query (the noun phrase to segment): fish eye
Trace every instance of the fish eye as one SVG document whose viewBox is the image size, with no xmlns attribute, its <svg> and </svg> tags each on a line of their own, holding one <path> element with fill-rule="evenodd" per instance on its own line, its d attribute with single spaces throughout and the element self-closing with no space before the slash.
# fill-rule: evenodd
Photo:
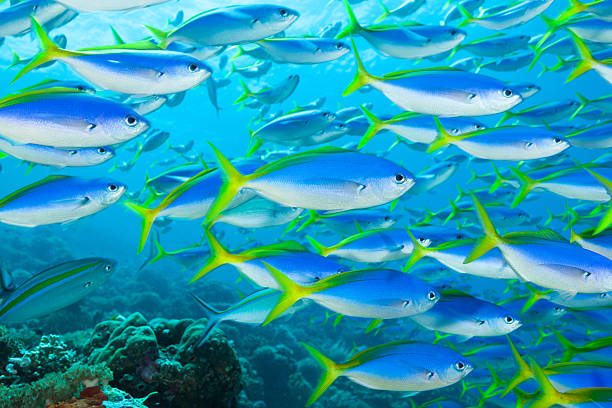
<svg viewBox="0 0 612 408">
<path fill-rule="evenodd" d="M 110 272 L 112 270 L 112 266 L 109 264 L 107 265 L 106 265 L 104 269 L 108 272 Z"/>
<path fill-rule="evenodd" d="M 420 237 L 422 238 L 418 238 L 419 243 L 423 244 L 424 243 L 428 240 L 427 239 Z"/>
<path fill-rule="evenodd" d="M 188 70 L 193 73 L 198 72 L 200 69 L 198 65 L 194 63 L 192 63 L 188 65 Z"/>
<path fill-rule="evenodd" d="M 591 272 L 585 271 L 583 275 L 585 280 L 589 280 L 588 279 L 592 274 Z"/>
<path fill-rule="evenodd" d="M 525 144 L 525 148 L 529 148 L 533 146 L 533 143 L 531 142 L 526 142 Z"/>
<path fill-rule="evenodd" d="M 603 299 L 607 297 L 607 293 L 602 293 L 601 295 L 600 293 L 600 298 Z"/>
<path fill-rule="evenodd" d="M 430 291 L 427 296 L 429 297 L 427 298 L 431 301 L 435 300 L 438 297 L 436 292 L 434 291 Z"/>
<path fill-rule="evenodd" d="M 504 321 L 508 324 L 510 324 L 514 322 L 514 318 L 512 316 L 508 315 L 504 317 Z"/>
<path fill-rule="evenodd" d="M 454 29 L 450 31 L 450 34 L 453 36 L 457 34 L 457 30 L 454 30 Z"/>
<path fill-rule="evenodd" d="M 340 50 L 344 48 L 344 44 L 342 43 L 337 43 L 336 45 L 336 49 Z"/>
<path fill-rule="evenodd" d="M 110 192 L 114 192 L 118 190 L 118 186 L 114 184 L 110 184 L 107 186 L 107 190 Z"/>
<path fill-rule="evenodd" d="M 281 9 L 280 11 L 280 15 L 283 17 L 287 17 L 289 13 L 288 12 L 286 9 Z"/>
<path fill-rule="evenodd" d="M 502 92 L 504 97 L 510 97 L 514 95 L 514 93 L 511 89 L 507 88 L 504 88 Z"/>
<path fill-rule="evenodd" d="M 557 312 L 559 312 L 563 310 L 559 307 L 557 306 L 553 309 Z"/>
<path fill-rule="evenodd" d="M 410 304 L 411 303 L 410 300 L 404 300 L 402 304 L 403 309 L 404 308 L 407 308 Z"/>
<path fill-rule="evenodd" d="M 466 368 L 466 364 L 462 361 L 460 360 L 455 363 L 455 367 L 458 371 L 462 371 Z"/>
<path fill-rule="evenodd" d="M 475 127 L 475 129 L 482 129 L 483 127 L 482 125 L 478 124 L 476 124 Z"/>
<path fill-rule="evenodd" d="M 78 86 L 75 88 L 79 91 L 83 91 L 85 90 L 83 86 Z"/>
<path fill-rule="evenodd" d="M 562 139 L 560 137 L 556 137 L 553 139 L 556 144 L 557 142 L 557 144 L 562 142 Z"/>
<path fill-rule="evenodd" d="M 69 153 L 71 156 L 77 155 L 78 153 L 78 151 L 76 150 L 70 150 Z"/>
<path fill-rule="evenodd" d="M 106 153 L 106 149 L 102 147 L 98 148 L 97 151 L 98 153 L 102 154 Z"/>
<path fill-rule="evenodd" d="M 467 98 L 467 99 L 471 101 L 472 100 L 473 100 L 478 96 L 474 93 L 470 93 Z"/>
<path fill-rule="evenodd" d="M 390 216 L 385 216 L 384 219 L 385 221 L 389 221 L 390 220 Z"/>
<path fill-rule="evenodd" d="M 399 173 L 395 175 L 395 182 L 398 184 L 402 184 L 406 181 L 406 177 L 403 175 Z"/>
<path fill-rule="evenodd" d="M 136 125 L 138 121 L 137 118 L 131 115 L 130 115 L 125 118 L 125 122 L 128 126 L 132 126 L 131 127 Z"/>
<path fill-rule="evenodd" d="M 259 22 L 259 19 L 255 18 L 250 22 L 253 24 L 255 24 Z"/>
<path fill-rule="evenodd" d="M 459 133 L 459 129 L 457 128 L 455 128 L 451 130 L 451 133 L 457 135 Z"/>
<path fill-rule="evenodd" d="M 435 374 L 434 372 L 430 371 L 428 371 L 427 374 L 427 379 L 429 380 L 433 378 Z"/>
<path fill-rule="evenodd" d="M 93 283 L 92 281 L 87 281 L 89 282 L 86 282 L 82 285 L 86 288 L 90 287 Z"/>
</svg>

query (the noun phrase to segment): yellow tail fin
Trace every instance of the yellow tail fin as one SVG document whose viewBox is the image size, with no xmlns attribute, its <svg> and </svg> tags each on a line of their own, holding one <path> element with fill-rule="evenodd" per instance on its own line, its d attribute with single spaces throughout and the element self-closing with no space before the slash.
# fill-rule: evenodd
<svg viewBox="0 0 612 408">
<path fill-rule="evenodd" d="M 310 346 L 304 343 L 299 343 L 306 348 L 311 355 L 319 364 L 324 370 L 318 383 L 306 404 L 306 406 L 312 405 L 326 390 L 339 376 L 341 376 L 344 370 L 340 366 L 317 350 Z"/>
<path fill-rule="evenodd" d="M 28 72 L 47 62 L 66 57 L 80 56 L 85 55 L 84 53 L 69 51 L 58 47 L 50 38 L 35 18 L 31 16 L 32 27 L 39 41 L 40 51 L 15 77 L 12 82 L 16 81 Z"/>
<path fill-rule="evenodd" d="M 466 264 L 475 260 L 484 255 L 492 249 L 498 246 L 504 240 L 497 232 L 486 212 L 481 204 L 475 195 L 471 194 L 474 203 L 474 207 L 482 227 L 485 235 L 479 239 L 477 241 L 475 246 L 463 263 Z"/>
<path fill-rule="evenodd" d="M 190 281 L 189 284 L 191 284 L 198 280 L 213 270 L 225 264 L 236 262 L 243 262 L 247 259 L 243 256 L 229 253 L 227 249 L 216 239 L 209 229 L 205 229 L 205 236 L 209 246 L 210 256 L 206 263 Z"/>
<path fill-rule="evenodd" d="M 382 78 L 375 77 L 367 72 L 358 53 L 356 46 L 353 39 L 351 37 L 351 41 L 356 63 L 357 71 L 352 81 L 343 92 L 342 96 L 346 96 L 356 91 L 362 87 L 378 81 L 382 80 Z"/>
<path fill-rule="evenodd" d="M 138 249 L 138 253 L 140 253 L 144 247 L 146 243 L 152 227 L 159 212 L 159 208 L 150 209 L 140 205 L 134 202 L 128 201 L 125 204 L 126 206 L 138 214 L 142 217 L 142 230 L 139 242 Z"/>
<path fill-rule="evenodd" d="M 278 317 L 300 299 L 315 291 L 316 291 L 316 284 L 306 287 L 298 285 L 278 270 L 267 263 L 262 261 L 273 279 L 276 281 L 279 286 L 282 293 L 277 304 L 275 306 L 270 312 L 262 324 L 263 327 Z"/>
<path fill-rule="evenodd" d="M 207 227 L 223 210 L 228 205 L 243 186 L 250 180 L 257 178 L 257 175 L 242 175 L 231 163 L 226 157 L 211 144 L 210 144 L 217 158 L 219 168 L 225 179 L 214 202 L 212 204 L 207 213 L 204 223 Z"/>
</svg>

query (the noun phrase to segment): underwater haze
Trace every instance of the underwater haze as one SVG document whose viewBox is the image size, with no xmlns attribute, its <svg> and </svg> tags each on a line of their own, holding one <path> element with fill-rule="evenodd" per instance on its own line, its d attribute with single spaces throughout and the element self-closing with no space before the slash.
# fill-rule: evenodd
<svg viewBox="0 0 612 408">
<path fill-rule="evenodd" d="M 612 2 L 567 0 L 317 0 L 280 2 L 180 0 L 9 0 L 0 4 L 0 186 L 0 408 L 142 408 L 277 408 L 311 406 L 325 408 L 612 407 L 612 19 Z"/>
</svg>

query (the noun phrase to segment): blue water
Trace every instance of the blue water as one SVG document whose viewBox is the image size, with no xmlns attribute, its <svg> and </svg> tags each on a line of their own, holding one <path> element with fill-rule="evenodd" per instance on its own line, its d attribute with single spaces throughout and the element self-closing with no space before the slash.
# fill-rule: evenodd
<svg viewBox="0 0 612 408">
<path fill-rule="evenodd" d="M 195 270 L 186 270 L 168 258 L 142 271 L 136 272 L 149 253 L 149 246 L 140 254 L 136 254 L 141 228 L 141 219 L 119 202 L 102 212 L 66 225 L 52 225 L 30 229 L 1 225 L 0 232 L 19 239 L 0 241 L 7 249 L 0 252 L 5 268 L 35 273 L 34 265 L 52 265 L 63 261 L 52 246 L 67 248 L 73 258 L 103 256 L 115 259 L 120 266 L 104 287 L 95 292 L 96 301 L 85 299 L 73 307 L 65 320 L 49 324 L 44 320 L 11 325 L 15 328 L 41 327 L 39 335 L 52 330 L 60 334 L 86 329 L 117 314 L 124 315 L 140 311 L 148 320 L 157 317 L 199 319 L 202 315 L 197 306 L 187 295 L 188 291 L 210 295 L 215 292 L 214 304 L 227 306 L 255 288 L 239 278 L 235 268 L 223 266 L 192 286 L 186 286 Z M 249 148 L 249 130 L 261 126 L 248 123 L 258 112 L 232 103 L 241 93 L 237 75 L 233 74 L 230 85 L 218 90 L 219 116 L 212 105 L 205 86 L 188 91 L 184 101 L 176 108 L 164 107 L 147 116 L 153 128 L 171 132 L 169 142 L 173 145 L 196 141 L 191 153 L 200 153 L 207 162 L 215 161 L 209 142 L 230 158 L 242 157 Z M 393 340 L 433 340 L 432 334 L 409 323 L 392 320 L 379 335 L 362 333 L 367 324 L 344 318 L 335 328 L 330 320 L 324 323 L 325 309 L 311 305 L 290 319 L 273 322 L 277 329 L 264 329 L 257 341 L 280 349 L 287 346 L 295 370 L 300 370 L 295 363 L 309 358 L 295 341 L 305 341 L 340 360 L 350 357 L 349 352 Z M 371 102 L 377 115 L 393 115 L 402 112 L 377 91 L 340 96 L 355 72 L 354 57 L 350 53 L 337 60 L 316 65 L 277 64 L 262 78 L 245 80 L 253 91 L 275 84 L 290 74 L 299 74 L 301 82 L 291 97 L 270 109 L 271 113 L 289 111 L 295 104 L 304 105 L 320 97 L 326 97 L 325 109 L 333 110 Z M 135 41 L 149 35 L 143 24 L 161 28 L 181 9 L 187 17 L 207 9 L 223 6 L 226 2 L 181 0 L 129 12 L 81 13 L 73 22 L 52 31 L 67 36 L 69 49 L 112 44 L 111 24 L 127 41 Z M 130 161 L 134 153 L 119 148 L 116 158 L 102 165 L 89 168 L 60 170 L 39 166 L 26 173 L 27 166 L 10 157 L 0 160 L 0 197 L 53 173 L 92 177 L 107 176 L 127 184 L 130 192 L 142 190 L 146 174 L 153 177 L 166 169 L 151 164 L 175 156 L 165 145 L 155 151 L 144 153 L 129 171 L 109 171 L 116 161 Z M 576 98 L 576 90 L 589 99 L 608 94 L 611 86 L 593 70 L 565 85 L 568 72 L 539 74 L 541 68 L 538 63 L 534 70 L 503 73 L 484 70 L 480 73 L 509 82 L 533 82 L 543 89 L 516 107 L 514 111 L 545 102 Z M 367 390 L 342 379 L 316 403 L 322 407 L 408 407 L 410 401 L 397 393 Z M 434 211 L 446 208 L 457 193 L 456 185 L 469 190 L 470 168 L 478 173 L 491 172 L 490 163 L 464 162 L 450 180 L 431 191 L 402 201 L 394 215 L 406 208 L 424 214 L 426 209 Z M 342 2 L 336 0 L 285 1 L 300 12 L 300 17 L 286 32 L 287 36 L 298 36 L 317 32 L 328 23 L 347 22 Z M 357 47 L 368 71 L 377 74 L 449 64 L 446 59 L 440 62 L 400 60 L 377 53 L 364 39 L 356 38 Z M 228 248 L 276 243 L 285 226 L 246 231 L 227 225 L 216 225 L 215 233 Z M 66 65 L 56 63 L 52 67 L 33 71 L 11 85 L 16 68 L 0 71 L 0 88 L 5 95 L 46 79 L 79 79 Z M 165 249 L 180 249 L 202 241 L 201 221 L 174 220 L 160 238 Z M 535 218 L 546 219 L 550 210 L 554 215 L 579 202 L 546 193 L 539 193 L 519 207 Z M 450 273 L 444 282 L 480 296 L 498 292 L 491 298 L 498 301 L 506 283 Z M 432 156 L 399 145 L 386 158 L 407 167 L 414 175 L 434 162 Z M 11 50 L 26 58 L 37 51 L 36 42 L 29 34 L 19 38 L 8 38 L 0 48 L 0 67 L 11 63 Z M 229 340 L 236 340 L 238 356 L 248 360 L 253 357 L 253 349 L 240 336 L 258 337 L 258 329 L 227 323 Z M 410 18 L 423 24 L 439 24 L 445 1 L 430 0 Z M 469 406 L 479 399 L 475 389 L 470 396 L 457 398 L 457 387 L 446 391 L 421 394 L 414 400 L 421 403 L 440 395 L 451 397 L 461 406 Z M 353 6 L 361 23 L 371 22 L 382 12 L 376 0 L 369 0 Z M 503 31 L 512 34 L 538 35 L 546 30 L 544 23 L 538 18 L 526 24 Z M 385 150 L 395 139 L 390 132 L 377 135 L 366 147 L 365 152 Z M 572 148 L 565 153 L 584 163 L 606 152 Z M 535 326 L 525 326 L 512 334 L 514 339 L 524 344 L 534 337 Z M 494 32 L 472 24 L 465 27 L 469 40 L 489 35 Z M 261 396 L 248 396 L 252 404 L 261 400 L 270 407 L 288 406 L 268 394 Z M 578 332 L 576 320 L 567 314 L 555 327 Z M 219 69 L 219 56 L 206 61 L 213 70 L 213 78 L 222 79 L 228 71 Z M 486 401 L 484 406 L 513 406 L 512 397 Z M 557 1 L 543 14 L 553 16 L 567 7 L 565 1 Z M 358 136 L 346 136 L 331 143 L 337 147 L 360 141 Z M 477 118 L 489 126 L 494 126 L 501 114 Z M 579 338 L 578 344 L 610 334 L 602 328 L 596 335 Z M 547 351 L 533 348 L 531 355 L 546 363 Z M 489 385 L 490 379 L 480 366 L 474 377 Z M 345 236 L 325 234 L 321 240 L 326 243 L 337 242 Z M 313 388 L 316 369 L 307 366 L 308 378 Z M 554 124 L 591 124 L 581 118 Z M 549 54 L 540 60 L 549 66 L 557 61 Z M 241 57 L 236 65 L 244 66 L 254 61 L 248 57 Z M 149 300 L 134 302 L 139 293 L 151 295 Z M 459 51 L 450 62 L 469 56 L 465 51 Z M 415 220 L 405 216 L 396 226 L 404 226 Z M 350 398 L 342 391 L 359 392 L 359 400 Z M 390 8 L 400 4 L 399 0 L 384 0 Z M 555 224 L 555 229 L 567 235 L 563 224 Z M 533 230 L 538 223 L 523 225 L 521 229 Z M 304 235 L 290 236 L 306 245 Z M 231 57 L 235 52 L 231 47 L 221 55 Z M 505 4 L 488 0 L 485 7 Z M 253 1 L 236 1 L 231 4 L 253 4 Z M 401 269 L 402 261 L 387 266 Z M 461 152 L 451 147 L 446 154 Z M 514 369 L 508 369 L 504 376 L 511 376 Z M 364 266 L 345 262 L 356 269 Z M 224 289 L 216 293 L 219 281 Z M 494 340 L 504 344 L 504 336 Z M 264 374 L 264 382 L 274 380 Z M 300 396 L 297 403 L 302 404 L 306 401 Z M 12 254 L 6 260 L 2 252 Z M 471 339 L 475 347 L 480 340 Z"/>
</svg>

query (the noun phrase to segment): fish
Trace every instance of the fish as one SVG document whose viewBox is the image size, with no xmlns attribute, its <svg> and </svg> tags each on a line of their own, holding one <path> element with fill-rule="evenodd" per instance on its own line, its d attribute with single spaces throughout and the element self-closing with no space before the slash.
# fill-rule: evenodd
<svg viewBox="0 0 612 408">
<path fill-rule="evenodd" d="M 255 197 L 231 209 L 224 210 L 219 217 L 215 219 L 212 225 L 221 223 L 235 226 L 243 228 L 262 228 L 276 226 L 285 224 L 294 220 L 302 213 L 303 209 L 294 207 L 288 207 L 277 204 L 275 202 L 259 197 Z"/>
<path fill-rule="evenodd" d="M 475 17 L 459 3 L 457 7 L 461 14 L 463 19 L 459 25 L 460 27 L 468 24 L 473 23 L 488 29 L 497 30 L 503 30 L 523 24 L 533 19 L 548 9 L 553 2 L 552 0 L 524 0 L 514 3 L 512 3 L 508 6 L 500 6 L 501 10 L 493 12 L 489 12 L 479 17 Z"/>
<path fill-rule="evenodd" d="M 258 286 L 275 289 L 279 289 L 279 284 L 270 274 L 265 264 L 273 265 L 298 284 L 311 285 L 325 278 L 345 272 L 349 269 L 334 261 L 319 255 L 308 252 L 303 246 L 294 241 L 289 241 L 250 249 L 237 253 L 230 253 L 216 238 L 209 230 L 205 230 L 205 235 L 210 251 L 210 256 L 203 267 L 193 277 L 189 283 L 193 283 L 217 268 L 227 264 L 234 266 L 243 275 Z"/>
<path fill-rule="evenodd" d="M 598 180 L 594 178 L 580 166 L 560 170 L 541 177 L 537 178 L 532 174 L 528 175 L 515 168 L 510 168 L 520 182 L 519 191 L 510 206 L 517 206 L 531 191 L 538 190 L 544 190 L 568 198 L 585 200 L 597 202 L 605 202 L 609 201 L 611 196 Z M 607 169 L 603 168 L 596 170 L 603 174 L 612 177 L 612 173 Z"/>
<path fill-rule="evenodd" d="M 258 104 L 273 105 L 271 104 L 281 103 L 293 94 L 299 83 L 300 79 L 299 75 L 289 75 L 284 81 L 273 87 L 268 87 L 255 92 L 250 90 L 243 80 L 240 81 L 243 93 L 238 97 L 234 103 L 235 104 L 242 102 L 252 97 Z"/>
<path fill-rule="evenodd" d="M 503 301 L 500 305 L 518 315 L 521 322 L 525 325 L 542 325 L 551 324 L 562 319 L 567 314 L 568 310 L 562 306 L 545 299 L 541 299 L 524 313 L 521 313 L 521 311 L 526 299 L 521 297 L 515 300 Z"/>
<path fill-rule="evenodd" d="M 280 294 L 279 290 L 269 289 L 262 289 L 242 299 L 237 303 L 222 311 L 217 310 L 213 307 L 205 302 L 196 295 L 191 292 L 191 296 L 197 301 L 207 318 L 207 322 L 205 327 L 199 344 L 203 344 L 211 335 L 214 330 L 224 321 L 230 321 L 248 324 L 261 324 L 278 301 Z"/>
<path fill-rule="evenodd" d="M 422 313 L 411 317 L 413 321 L 430 330 L 434 330 L 459 336 L 462 342 L 475 336 L 483 336 L 488 337 L 506 335 L 520 328 L 522 323 L 519 317 L 504 308 L 471 296 L 459 291 L 449 290 L 440 292 L 440 301 L 432 308 Z"/>
<path fill-rule="evenodd" d="M 253 42 L 278 34 L 293 24 L 299 18 L 299 13 L 291 8 L 267 4 L 258 4 L 256 5 L 236 5 L 217 8 L 197 14 L 176 27 L 169 31 L 163 31 L 150 26 L 146 26 L 160 42 L 160 47 L 165 48 L 170 44 L 176 41 L 197 45 L 211 45 L 215 46 L 241 44 Z"/>
<path fill-rule="evenodd" d="M 138 252 L 142 251 L 147 240 L 151 229 L 156 219 L 162 217 L 189 219 L 199 219 L 207 215 L 223 182 L 219 171 L 215 168 L 206 168 L 190 176 L 191 168 L 185 173 L 177 174 L 169 181 L 175 185 L 168 194 L 153 208 L 130 201 L 126 201 L 126 206 L 142 218 L 142 231 L 138 247 Z M 228 209 L 241 204 L 254 197 L 252 193 L 245 191 L 236 195 L 228 204 Z M 246 162 L 237 168 L 248 170 L 258 167 L 257 164 Z M 189 177 L 177 185 L 176 182 L 184 179 L 185 177 Z"/>
<path fill-rule="evenodd" d="M 444 24 L 447 24 L 453 21 L 461 19 L 462 15 L 457 5 L 461 5 L 464 9 L 471 13 L 472 13 L 478 9 L 484 4 L 484 0 L 460 0 L 462 1 L 449 3 L 450 7 L 444 19 Z"/>
<path fill-rule="evenodd" d="M 159 232 L 155 231 L 152 241 L 151 250 L 149 255 L 145 261 L 141 265 L 138 269 L 140 271 L 149 266 L 165 258 L 169 258 L 180 265 L 185 269 L 195 267 L 202 264 L 203 259 L 210 255 L 209 251 L 201 247 L 200 243 L 176 250 L 166 250 L 159 241 Z M 161 219 L 155 220 L 160 221 Z"/>
<path fill-rule="evenodd" d="M 94 48 L 85 49 L 80 51 L 71 51 L 60 48 L 51 40 L 37 21 L 32 17 L 32 24 L 40 43 L 41 52 L 15 76 L 14 81 L 36 67 L 49 61 L 58 60 L 68 65 L 84 78 L 102 88 L 131 95 L 161 95 L 182 92 L 197 86 L 209 78 L 212 72 L 210 68 L 197 59 L 189 55 L 170 51 L 124 48 L 126 46 Z"/>
<path fill-rule="evenodd" d="M 272 61 L 267 60 L 265 61 L 260 61 L 248 66 L 240 67 L 238 68 L 234 63 L 230 63 L 230 68 L 228 76 L 233 73 L 237 73 L 245 78 L 257 78 L 267 74 L 272 67 L 273 64 Z"/>
<path fill-rule="evenodd" d="M 572 100 L 562 100 L 560 101 L 554 101 L 530 107 L 517 112 L 506 111 L 497 124 L 498 125 L 510 119 L 517 119 L 522 122 L 532 125 L 547 125 L 564 119 L 572 115 L 579 106 L 579 102 Z"/>
<path fill-rule="evenodd" d="M 128 101 L 131 108 L 136 112 L 141 115 L 146 115 L 154 112 L 164 106 L 167 101 L 167 97 L 157 95 L 153 95 L 153 96 L 142 98 L 135 100 L 132 99 Z"/>
<path fill-rule="evenodd" d="M 17 287 L 6 296 L 0 300 L 0 321 L 7 323 L 23 322 L 39 317 L 47 315 L 71 305 L 86 297 L 92 292 L 105 284 L 111 274 L 116 268 L 116 261 L 106 258 L 85 258 L 59 264 L 44 270 L 32 276 Z"/>
<path fill-rule="evenodd" d="M 383 10 L 383 14 L 377 18 L 374 22 L 376 24 L 391 16 L 394 17 L 407 17 L 415 12 L 421 8 L 425 4 L 425 0 L 406 0 L 396 7 L 392 9 L 390 9 L 384 4 L 382 0 L 378 0 L 379 4 Z"/>
<path fill-rule="evenodd" d="M 111 1 L 106 1 L 101 4 L 95 4 L 86 0 L 60 0 L 59 3 L 63 4 L 67 7 L 81 11 L 91 12 L 108 11 L 121 11 L 137 9 L 148 7 L 166 2 L 168 0 L 137 0 L 119 1 L 115 0 Z"/>
<path fill-rule="evenodd" d="M 404 110 L 419 113 L 446 117 L 486 115 L 503 112 L 513 107 L 522 101 L 522 97 L 505 83 L 494 78 L 446 67 L 401 71 L 388 74 L 382 77 L 369 74 L 365 69 L 355 47 L 354 49 L 357 71 L 355 77 L 345 90 L 343 96 L 350 94 L 365 85 L 369 85 L 383 93 L 387 98 Z"/>
<path fill-rule="evenodd" d="M 409 258 L 414 247 L 411 239 L 405 229 L 400 228 L 398 229 L 372 229 L 367 231 L 361 232 L 346 238 L 334 245 L 328 247 L 321 244 L 308 235 L 307 238 L 318 253 L 324 256 L 333 256 L 351 260 L 357 262 L 364 262 L 373 263 L 399 260 Z M 429 246 L 431 242 L 425 235 L 419 235 L 418 240 L 423 246 Z"/>
<path fill-rule="evenodd" d="M 266 318 L 263 325 L 268 324 L 299 300 L 304 298 L 312 300 L 332 311 L 347 316 L 375 319 L 388 319 L 406 317 L 425 312 L 430 309 L 436 304 L 440 297 L 438 293 L 431 285 L 412 276 L 401 272 L 389 269 L 375 269 L 353 270 L 330 276 L 307 286 L 299 285 L 268 263 L 264 263 L 270 275 L 276 282 L 282 293 L 277 303 Z"/>
<path fill-rule="evenodd" d="M 466 238 L 451 241 L 435 246 L 424 246 L 415 238 L 412 239 L 414 248 L 408 261 L 404 267 L 404 271 L 409 271 L 421 258 L 428 257 L 434 259 L 443 265 L 458 273 L 466 274 L 494 279 L 516 279 L 518 276 L 506 261 L 499 250 L 494 249 L 469 263 L 464 262 L 471 253 L 475 239 Z"/>
<path fill-rule="evenodd" d="M 572 311 L 579 310 L 581 311 L 586 310 L 596 310 L 600 309 L 604 310 L 612 307 L 612 294 L 609 292 L 590 294 L 582 293 L 575 293 L 560 291 L 562 292 L 557 291 L 546 295 L 546 299 L 553 303 L 563 306 L 572 310 Z"/>
<path fill-rule="evenodd" d="M 298 141 L 312 136 L 328 127 L 335 119 L 335 114 L 329 111 L 315 109 L 313 110 L 306 110 L 281 116 L 265 124 L 257 130 L 249 132 L 253 143 L 246 156 L 253 154 L 265 142 L 271 142 L 283 145 L 293 145 Z"/>
<path fill-rule="evenodd" d="M 560 239 L 557 234 L 549 230 L 532 233 L 509 233 L 502 236 L 497 233 L 487 214 L 477 198 L 473 198 L 476 211 L 485 234 L 483 238 L 480 238 L 469 256 L 463 262 L 469 263 L 483 255 L 493 248 L 499 248 L 507 262 L 522 280 L 533 283 L 546 288 L 581 293 L 597 293 L 608 292 L 612 287 L 612 264 L 610 260 L 596 253 L 589 251 Z"/>
<path fill-rule="evenodd" d="M 75 167 L 82 167 L 95 166 L 106 162 L 115 156 L 114 150 L 108 147 L 87 148 L 75 149 L 60 149 L 52 147 L 32 144 L 17 144 L 6 139 L 0 138 L 0 151 L 1 151 L 21 160 L 36 164 L 51 166 L 56 168 Z"/>
<path fill-rule="evenodd" d="M 500 58 L 493 61 L 481 62 L 473 73 L 479 73 L 481 69 L 486 69 L 498 72 L 513 72 L 525 67 L 532 61 L 534 53 L 530 51 L 522 52 L 511 54 L 505 57 Z"/>
<path fill-rule="evenodd" d="M 169 145 L 168 148 L 176 152 L 176 153 L 183 154 L 187 153 L 194 147 L 195 141 L 191 139 L 188 143 L 177 145 Z"/>
<path fill-rule="evenodd" d="M 271 59 L 277 63 L 308 64 L 316 64 L 335 60 L 350 52 L 350 47 L 346 44 L 340 41 L 331 39 L 324 39 L 305 37 L 300 38 L 278 38 L 264 39 L 257 42 L 267 53 Z"/>
<path fill-rule="evenodd" d="M 530 38 L 528 35 L 521 34 L 513 35 L 505 35 L 502 33 L 496 33 L 496 34 L 471 41 L 462 43 L 452 49 L 451 56 L 462 49 L 474 55 L 481 57 L 500 57 L 505 56 L 519 50 L 527 48 Z"/>
<path fill-rule="evenodd" d="M 0 222 L 11 225 L 26 227 L 72 222 L 84 217 L 98 212 L 116 203 L 122 196 L 127 188 L 124 184 L 108 179 L 87 179 L 71 176 L 65 176 L 53 175 L 19 189 L 0 200 Z"/>
<path fill-rule="evenodd" d="M 349 128 L 346 123 L 336 120 L 335 120 L 323 129 L 316 132 L 312 135 L 298 140 L 292 145 L 295 146 L 312 146 L 330 142 L 338 139 L 343 136 L 348 134 Z"/>
<path fill-rule="evenodd" d="M 55 28 L 60 26 L 75 18 L 77 14 L 69 10 L 63 5 L 57 2 L 50 0 L 27 0 L 11 6 L 0 11 L 0 37 L 21 36 L 31 31 L 31 16 L 33 16 L 49 29 Z"/>
<path fill-rule="evenodd" d="M 415 195 L 424 193 L 432 190 L 452 177 L 454 173 L 458 170 L 458 164 L 454 162 L 440 162 L 429 167 L 416 174 L 416 186 L 410 190 L 408 194 Z"/>
<path fill-rule="evenodd" d="M 579 129 L 566 135 L 570 140 L 573 146 L 575 146 L 586 149 L 604 149 L 612 147 L 612 141 L 610 138 L 610 132 L 612 128 L 612 121 L 607 121 L 607 122 L 596 124 L 583 129 Z"/>
<path fill-rule="evenodd" d="M 7 96 L 0 100 L 0 123 L 3 138 L 22 144 L 34 144 L 62 148 L 82 148 L 110 146 L 130 140 L 140 135 L 150 127 L 149 121 L 126 106 L 88 93 L 65 88 L 47 88 L 49 89 L 34 90 Z"/>
<path fill-rule="evenodd" d="M 416 23 L 408 23 L 405 27 L 401 25 L 387 25 L 363 27 L 358 22 L 347 0 L 343 0 L 349 20 L 349 25 L 338 34 L 335 38 L 340 39 L 349 35 L 358 34 L 384 55 L 405 59 L 418 59 L 442 53 L 451 50 L 466 37 L 466 32 L 453 27 L 439 26 L 429 26 Z"/>
<path fill-rule="evenodd" d="M 315 223 L 319 223 L 323 224 L 327 227 L 342 234 L 353 235 L 357 233 L 374 229 L 385 229 L 390 227 L 399 221 L 400 217 L 392 213 L 385 210 L 363 210 L 326 214 L 322 214 L 309 209 L 307 218 L 303 222 L 296 231 L 298 232 Z M 295 221 L 295 225 L 301 220 L 301 218 Z M 295 226 L 290 224 L 291 228 Z"/>
<path fill-rule="evenodd" d="M 22 92 L 39 89 L 58 88 L 70 88 L 78 91 L 85 92 L 92 94 L 96 94 L 96 89 L 90 85 L 82 81 L 72 80 L 65 80 L 47 79 L 31 86 L 25 88 L 20 91 L 24 91 Z"/>
<path fill-rule="evenodd" d="M 404 391 L 417 392 L 441 388 L 457 383 L 467 376 L 474 368 L 471 362 L 453 350 L 440 346 L 417 342 L 400 341 L 378 345 L 359 352 L 344 363 L 336 363 L 312 347 L 301 343 L 324 370 L 319 382 L 308 401 L 307 406 L 312 405 L 339 376 L 346 376 L 352 381 L 369 388 L 396 391 Z"/>
<path fill-rule="evenodd" d="M 263 197 L 286 206 L 306 209 L 340 211 L 371 207 L 388 203 L 406 193 L 414 184 L 414 178 L 409 171 L 390 161 L 373 156 L 342 149 L 325 147 L 289 156 L 268 164 L 247 175 L 241 174 L 217 149 L 213 148 L 225 179 L 223 187 L 206 215 L 205 224 L 209 224 L 227 205 L 239 191 L 245 188 Z M 351 163 L 359 163 L 358 172 Z M 377 177 L 371 176 L 374 171 Z"/>
<path fill-rule="evenodd" d="M 553 156 L 562 152 L 570 147 L 570 143 L 564 138 L 545 128 L 524 126 L 507 126 L 490 128 L 461 134 L 457 136 L 449 134 L 436 117 L 436 124 L 438 128 L 438 138 L 429 145 L 428 152 L 433 152 L 451 143 L 473 156 L 481 159 L 494 160 L 514 161 L 538 159 Z"/>
<path fill-rule="evenodd" d="M 359 143 L 358 148 L 361 148 L 378 133 L 383 130 L 390 130 L 400 138 L 411 143 L 432 143 L 437 137 L 437 131 L 435 121 L 432 117 L 407 113 L 397 115 L 387 120 L 384 120 L 376 116 L 366 108 L 362 107 L 363 112 L 367 118 L 370 125 Z M 459 135 L 487 128 L 484 124 L 475 119 L 461 118 L 441 118 L 440 121 L 448 132 L 454 135 Z"/>
<path fill-rule="evenodd" d="M 524 100 L 535 94 L 541 90 L 541 86 L 540 88 L 537 84 L 529 83 L 524 83 L 519 84 L 513 84 L 512 86 L 521 96 L 523 100 Z"/>
</svg>

